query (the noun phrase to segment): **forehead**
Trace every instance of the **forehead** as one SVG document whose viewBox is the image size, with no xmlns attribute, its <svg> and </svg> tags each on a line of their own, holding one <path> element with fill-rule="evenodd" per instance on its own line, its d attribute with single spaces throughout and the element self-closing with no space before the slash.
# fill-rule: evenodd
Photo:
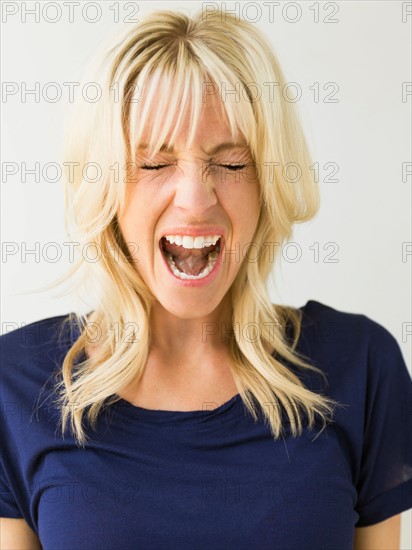
<svg viewBox="0 0 412 550">
<path fill-rule="evenodd" d="M 193 104 L 194 98 L 192 92 L 184 103 L 182 100 L 178 105 L 173 105 L 172 101 L 160 113 L 156 99 L 150 103 L 147 111 L 144 128 L 142 134 L 141 142 L 147 144 L 152 133 L 159 129 L 169 126 L 169 130 L 165 139 L 165 143 L 170 142 L 170 138 L 177 125 L 179 128 L 179 137 L 183 140 L 190 130 L 193 114 Z M 208 135 L 219 134 L 225 137 L 227 142 L 231 141 L 231 135 L 230 127 L 226 118 L 224 106 L 219 97 L 214 96 L 199 97 L 199 116 L 196 122 L 196 128 L 202 136 Z M 159 95 L 165 92 L 159 89 Z M 144 110 L 144 103 L 142 102 L 142 110 Z"/>
<path fill-rule="evenodd" d="M 249 148 L 246 140 L 242 139 L 241 141 L 235 142 L 232 141 L 228 142 L 222 142 L 210 144 L 201 144 L 199 147 L 203 153 L 209 155 L 213 155 L 217 154 L 221 152 L 237 150 L 243 150 Z M 173 145 L 175 144 L 165 143 L 160 146 L 160 151 L 173 154 L 177 152 L 177 148 Z M 149 150 L 149 144 L 144 142 L 143 142 L 138 145 L 138 150 L 145 152 Z"/>
<path fill-rule="evenodd" d="M 157 74 L 147 76 L 140 87 L 139 100 L 129 110 L 130 120 L 129 130 L 130 142 L 133 151 L 145 150 L 154 155 L 159 151 L 172 152 L 174 147 L 180 149 L 202 148 L 209 153 L 212 148 L 220 147 L 219 152 L 246 145 L 254 131 L 250 110 L 252 106 L 234 101 L 232 97 L 223 102 L 220 88 L 209 81 L 203 74 L 196 78 L 191 75 L 184 75 L 180 81 L 175 77 L 161 72 Z"/>
</svg>

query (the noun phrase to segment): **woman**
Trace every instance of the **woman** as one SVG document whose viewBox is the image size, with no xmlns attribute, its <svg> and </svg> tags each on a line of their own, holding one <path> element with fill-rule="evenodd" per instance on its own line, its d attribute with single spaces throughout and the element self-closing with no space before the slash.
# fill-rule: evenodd
<svg viewBox="0 0 412 550">
<path fill-rule="evenodd" d="M 312 179 L 310 155 L 293 107 L 277 91 L 286 83 L 275 56 L 253 26 L 219 10 L 205 18 L 164 11 L 148 15 L 108 50 L 96 74 L 106 97 L 75 117 L 67 154 L 71 172 L 67 177 L 67 212 L 71 235 L 83 252 L 93 246 L 100 254 L 96 262 L 87 261 L 84 252 L 75 268 L 98 290 L 96 308 L 84 317 L 71 314 L 42 320 L 2 337 L 4 417 L 1 424 L 4 447 L 1 458 L 3 548 L 250 548 L 386 548 L 399 546 L 399 514 L 412 506 L 412 454 L 410 445 L 412 382 L 396 340 L 386 329 L 365 316 L 341 312 L 313 300 L 298 309 L 271 304 L 265 285 L 279 246 L 290 238 L 294 223 L 311 219 L 318 209 L 318 191 Z M 300 167 L 301 177 L 285 177 L 285 166 Z M 265 83 L 280 83 L 269 92 Z M 90 176 L 90 167 L 103 177 Z"/>
</svg>

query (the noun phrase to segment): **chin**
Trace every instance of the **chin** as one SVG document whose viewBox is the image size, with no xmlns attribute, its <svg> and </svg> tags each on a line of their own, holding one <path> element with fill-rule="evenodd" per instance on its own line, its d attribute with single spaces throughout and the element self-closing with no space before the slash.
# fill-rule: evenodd
<svg viewBox="0 0 412 550">
<path fill-rule="evenodd" d="M 212 314 L 222 301 L 218 299 L 211 300 L 210 297 L 205 297 L 203 301 L 198 295 L 194 296 L 190 298 L 186 296 L 178 300 L 175 299 L 171 300 L 168 298 L 158 297 L 157 299 L 161 306 L 170 314 L 182 320 L 197 319 L 204 318 Z"/>
</svg>

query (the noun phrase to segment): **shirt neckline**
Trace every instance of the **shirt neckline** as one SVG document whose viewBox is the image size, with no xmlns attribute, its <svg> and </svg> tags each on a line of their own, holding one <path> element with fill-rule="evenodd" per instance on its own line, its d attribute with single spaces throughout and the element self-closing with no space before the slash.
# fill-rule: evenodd
<svg viewBox="0 0 412 550">
<path fill-rule="evenodd" d="M 182 428 L 209 422 L 219 421 L 222 415 L 227 414 L 231 411 L 234 414 L 242 412 L 244 410 L 242 406 L 243 402 L 239 392 L 227 401 L 217 406 L 215 402 L 204 402 L 202 409 L 186 411 L 178 411 L 158 409 L 149 409 L 142 407 L 120 397 L 113 403 L 110 407 L 114 414 L 118 414 L 122 416 L 132 417 L 151 424 L 161 424 L 167 426 L 178 425 Z M 76 322 L 73 343 L 80 333 L 80 329 Z M 84 349 L 79 357 L 78 362 L 84 361 L 87 357 Z"/>
<path fill-rule="evenodd" d="M 174 426 L 178 425 L 180 428 L 191 427 L 192 425 L 207 424 L 213 422 L 220 421 L 222 416 L 230 413 L 235 414 L 242 412 L 242 403 L 241 396 L 237 392 L 231 399 L 212 409 L 211 406 L 215 406 L 215 403 L 204 403 L 205 409 L 186 411 L 176 411 L 157 409 L 148 409 L 141 407 L 121 398 L 113 404 L 114 410 L 121 414 L 129 416 L 151 424 L 161 424 L 164 426 Z"/>
<path fill-rule="evenodd" d="M 242 412 L 247 412 L 241 396 L 239 392 L 227 401 L 214 408 L 209 408 L 217 403 L 205 402 L 202 409 L 186 411 L 175 411 L 159 409 L 148 409 L 137 405 L 120 397 L 110 406 L 114 414 L 125 415 L 152 424 L 161 424 L 165 426 L 170 426 L 189 427 L 193 425 L 204 424 L 221 420 L 222 415 L 226 415 L 230 413 L 236 415 Z M 306 304 L 298 308 L 303 311 L 302 328 L 308 324 L 308 319 L 305 319 L 305 310 L 315 301 L 309 300 Z M 71 333 L 73 337 L 72 344 L 77 339 L 80 333 L 80 329 L 79 324 L 75 323 L 74 329 Z M 79 358 L 79 362 L 84 361 L 87 357 L 84 349 Z M 302 329 L 299 336 L 298 345 L 302 338 Z M 87 313 L 88 318 L 91 312 Z"/>
</svg>

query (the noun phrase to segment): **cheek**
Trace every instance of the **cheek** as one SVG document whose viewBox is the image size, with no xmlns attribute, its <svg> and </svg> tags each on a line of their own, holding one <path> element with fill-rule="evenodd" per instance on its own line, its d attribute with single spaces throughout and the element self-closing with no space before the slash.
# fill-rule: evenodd
<svg viewBox="0 0 412 550">
<path fill-rule="evenodd" d="M 258 181 L 247 181 L 240 182 L 233 182 L 232 186 L 226 188 L 220 195 L 221 203 L 232 221 L 241 225 L 237 230 L 246 234 L 253 233 L 256 224 L 260 214 L 260 189 Z"/>
<path fill-rule="evenodd" d="M 248 179 L 244 182 L 245 192 L 247 196 L 247 201 L 250 207 L 250 213 L 251 217 L 258 217 L 260 213 L 261 205 L 260 196 L 261 192 L 260 183 L 257 177 L 255 169 L 252 173 L 252 179 Z"/>
<path fill-rule="evenodd" d="M 158 242 L 155 238 L 157 225 L 164 209 L 164 203 L 159 197 L 159 192 L 156 197 L 143 191 L 135 191 L 127 194 L 124 209 L 120 216 L 118 214 L 118 223 L 124 239 L 130 251 L 133 251 L 142 267 L 148 263 L 152 262 L 158 246 Z"/>
<path fill-rule="evenodd" d="M 118 215 L 118 223 L 124 238 L 126 242 L 130 241 L 133 235 L 136 235 L 137 231 L 136 222 L 139 218 L 133 206 L 130 202 L 126 202 L 126 206 L 121 215 Z"/>
<path fill-rule="evenodd" d="M 239 210 L 238 211 L 241 218 L 240 224 L 242 228 L 241 230 L 242 234 L 246 240 L 250 241 L 254 235 L 258 222 L 261 210 L 260 197 L 260 188 L 258 182 L 252 182 L 246 183 L 242 203 L 238 205 Z"/>
<path fill-rule="evenodd" d="M 139 251 L 139 262 L 142 254 L 141 251 L 146 247 L 147 241 L 147 232 L 150 226 L 150 221 L 147 217 L 148 210 L 143 208 L 141 202 L 134 197 L 132 198 L 128 197 L 125 204 L 125 208 L 119 217 L 118 214 L 118 224 L 122 233 L 123 238 L 131 252 Z"/>
<path fill-rule="evenodd" d="M 129 233 L 131 231 L 135 230 L 141 226 L 147 225 L 148 217 L 154 205 L 153 197 L 148 197 L 144 189 L 136 184 L 128 184 L 125 197 L 125 207 L 119 219 L 119 223 L 124 227 L 124 231 Z"/>
</svg>

